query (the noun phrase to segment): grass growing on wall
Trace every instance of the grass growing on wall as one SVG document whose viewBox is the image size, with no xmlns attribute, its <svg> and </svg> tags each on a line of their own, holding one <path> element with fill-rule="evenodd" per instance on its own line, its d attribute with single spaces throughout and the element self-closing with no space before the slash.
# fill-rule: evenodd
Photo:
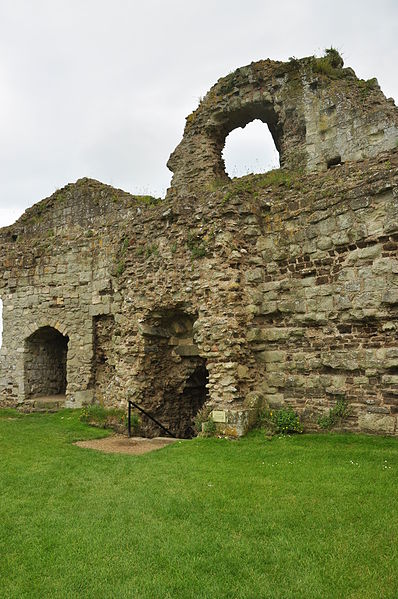
<svg viewBox="0 0 398 599">
<path fill-rule="evenodd" d="M 10 410 L 0 412 L 0 564 L 1 596 L 7 598 L 120 598 L 159 599 L 217 598 L 324 599 L 329 598 L 392 599 L 398 597 L 398 441 L 390 439 L 348 435 L 302 435 L 266 440 L 260 432 L 235 442 L 219 439 L 198 439 L 180 442 L 159 451 L 141 456 L 105 454 L 72 446 L 72 440 L 103 436 L 108 433 L 79 422 L 79 412 L 66 411 L 49 415 L 18 415 Z"/>
</svg>

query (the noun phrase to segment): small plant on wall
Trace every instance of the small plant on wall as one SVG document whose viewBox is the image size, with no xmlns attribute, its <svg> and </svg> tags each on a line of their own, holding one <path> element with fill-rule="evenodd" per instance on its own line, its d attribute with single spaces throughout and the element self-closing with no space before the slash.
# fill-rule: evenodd
<svg viewBox="0 0 398 599">
<path fill-rule="evenodd" d="M 199 238 L 194 236 L 190 233 L 188 233 L 187 241 L 187 245 L 191 253 L 192 260 L 198 259 L 202 258 L 206 256 L 206 249 L 205 242 Z"/>
<path fill-rule="evenodd" d="M 282 434 L 303 433 L 303 425 L 298 414 L 296 414 L 292 408 L 281 408 L 283 409 L 269 410 L 265 410 L 260 413 L 259 422 L 260 427 L 265 429 L 268 434 Z"/>
<path fill-rule="evenodd" d="M 344 420 L 345 420 L 349 417 L 351 413 L 351 409 L 346 400 L 340 398 L 336 403 L 334 407 L 331 408 L 327 414 L 318 418 L 318 424 L 322 429 L 329 430 L 337 426 L 341 426 Z"/>
<path fill-rule="evenodd" d="M 210 415 L 211 411 L 211 408 L 203 407 L 198 412 L 194 418 L 194 427 L 195 431 L 198 435 L 205 436 L 214 436 L 216 433 L 216 424 Z"/>
</svg>

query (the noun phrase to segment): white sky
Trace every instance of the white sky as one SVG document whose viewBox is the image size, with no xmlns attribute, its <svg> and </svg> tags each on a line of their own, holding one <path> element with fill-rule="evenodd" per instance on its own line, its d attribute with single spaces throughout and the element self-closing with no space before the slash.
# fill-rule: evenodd
<svg viewBox="0 0 398 599">
<path fill-rule="evenodd" d="M 66 184 L 86 175 L 132 192 L 163 195 L 170 181 L 171 174 L 166 167 L 167 159 L 181 138 L 186 117 L 216 80 L 238 67 L 263 58 L 283 60 L 321 52 L 332 44 L 341 51 L 346 63 L 362 78 L 377 77 L 385 95 L 398 99 L 397 62 L 398 0 L 343 0 L 282 0 L 278 2 L 263 0 L 199 0 L 145 0 L 0 0 L 0 227 L 11 223 L 28 207 Z M 263 149 L 259 128 L 254 124 L 247 127 L 246 144 L 239 143 L 225 155 L 232 175 L 275 165 L 277 156 L 266 134 Z"/>
</svg>

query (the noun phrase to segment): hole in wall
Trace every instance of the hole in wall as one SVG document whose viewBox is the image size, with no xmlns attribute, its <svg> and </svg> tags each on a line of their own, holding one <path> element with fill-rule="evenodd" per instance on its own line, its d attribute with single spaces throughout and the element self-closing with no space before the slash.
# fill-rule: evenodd
<svg viewBox="0 0 398 599">
<path fill-rule="evenodd" d="M 225 168 L 226 172 L 230 178 L 241 177 L 250 174 L 260 174 L 279 167 L 279 153 L 276 148 L 274 141 L 267 124 L 256 118 L 244 127 L 236 128 L 227 136 L 222 154 L 225 164 Z"/>
<path fill-rule="evenodd" d="M 339 165 L 342 164 L 341 157 L 340 155 L 339 155 L 332 158 L 327 161 L 327 167 L 328 169 Z"/>
</svg>

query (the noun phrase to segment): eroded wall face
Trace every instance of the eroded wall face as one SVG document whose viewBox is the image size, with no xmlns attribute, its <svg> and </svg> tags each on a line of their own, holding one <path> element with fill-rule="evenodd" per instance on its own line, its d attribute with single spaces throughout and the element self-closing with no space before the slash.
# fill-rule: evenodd
<svg viewBox="0 0 398 599">
<path fill-rule="evenodd" d="M 93 317 L 94 337 L 93 374 L 93 379 L 89 385 L 93 392 L 94 399 L 102 405 L 108 402 L 108 387 L 115 375 L 115 371 L 113 351 L 113 337 L 115 326 L 115 316 L 112 314 L 100 314 Z"/>
<path fill-rule="evenodd" d="M 247 180 L 247 188 L 239 181 L 224 189 L 204 194 L 202 203 L 194 199 L 174 204 L 171 212 L 158 220 L 154 231 L 150 225 L 136 222 L 130 230 L 134 242 L 128 250 L 125 277 L 130 284 L 121 309 L 120 325 L 127 337 L 119 336 L 116 347 L 116 366 L 121 387 L 129 385 L 136 397 L 148 407 L 162 406 L 163 393 L 168 387 L 168 375 L 180 385 L 184 377 L 176 364 L 170 342 L 145 328 L 151 306 L 184 306 L 198 315 L 193 330 L 199 356 L 205 360 L 209 375 L 209 403 L 221 429 L 233 435 L 245 429 L 257 407 L 290 405 L 306 417 L 309 428 L 316 425 L 318 418 L 342 399 L 350 404 L 351 414 L 345 425 L 350 429 L 396 432 L 397 362 L 397 190 L 397 151 L 379 159 L 334 169 L 323 175 L 293 177 L 282 173 L 280 179 L 266 186 L 267 176 Z M 161 368 L 155 365 L 160 356 Z"/>
<path fill-rule="evenodd" d="M 261 260 L 246 271 L 245 278 L 253 315 L 247 338 L 252 350 L 256 380 L 255 391 L 272 407 L 291 406 L 306 417 L 309 425 L 313 424 L 340 400 L 349 403 L 351 415 L 344 425 L 359 430 L 397 432 L 398 395 L 398 291 L 398 200 L 396 172 L 390 160 L 381 162 L 368 172 L 353 169 L 349 178 L 335 170 L 336 182 L 326 176 L 321 187 L 292 190 L 261 215 L 262 232 L 257 231 L 256 244 Z"/>
</svg>

